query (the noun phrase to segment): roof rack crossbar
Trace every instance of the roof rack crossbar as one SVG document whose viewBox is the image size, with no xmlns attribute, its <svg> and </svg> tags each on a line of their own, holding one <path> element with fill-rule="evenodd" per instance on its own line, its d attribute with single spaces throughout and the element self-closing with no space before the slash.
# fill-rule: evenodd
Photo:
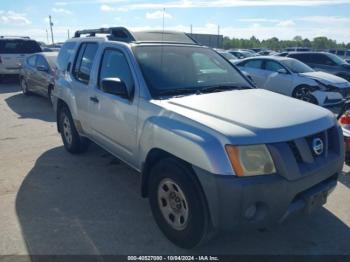
<svg viewBox="0 0 350 262">
<path fill-rule="evenodd" d="M 87 35 L 90 37 L 95 37 L 97 33 L 98 34 L 106 34 L 109 39 L 117 40 L 121 41 L 130 42 L 135 41 L 135 39 L 131 32 L 127 29 L 123 27 L 111 27 L 109 28 L 89 29 L 76 31 L 74 37 L 77 38 L 81 37 L 83 35 Z"/>
<path fill-rule="evenodd" d="M 0 37 L 1 39 L 8 38 L 15 38 L 26 39 L 30 39 L 30 37 L 28 36 L 22 36 L 8 35 L 1 35 Z"/>
</svg>

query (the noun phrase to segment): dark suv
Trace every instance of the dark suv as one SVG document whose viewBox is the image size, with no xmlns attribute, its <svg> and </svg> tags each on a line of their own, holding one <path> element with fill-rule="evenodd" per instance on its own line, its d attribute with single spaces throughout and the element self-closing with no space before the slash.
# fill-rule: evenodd
<svg viewBox="0 0 350 262">
<path fill-rule="evenodd" d="M 322 71 L 330 73 L 338 76 L 350 81 L 350 65 L 344 60 L 336 55 L 330 53 L 324 52 L 292 52 L 286 56 L 297 59 L 304 63 L 308 65 L 317 71 Z"/>
<path fill-rule="evenodd" d="M 7 75 L 18 75 L 22 64 L 25 58 L 29 54 L 35 53 L 43 51 L 40 46 L 36 41 L 31 39 L 28 37 L 6 37 L 0 36 L 0 77 Z"/>
</svg>

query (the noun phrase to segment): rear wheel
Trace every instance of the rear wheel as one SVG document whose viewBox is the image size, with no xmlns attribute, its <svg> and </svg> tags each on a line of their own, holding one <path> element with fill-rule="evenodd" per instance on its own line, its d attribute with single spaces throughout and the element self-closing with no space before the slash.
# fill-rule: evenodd
<svg viewBox="0 0 350 262">
<path fill-rule="evenodd" d="M 75 154 L 81 153 L 86 151 L 88 147 L 89 142 L 88 139 L 80 136 L 75 127 L 71 114 L 69 110 L 65 105 L 60 111 L 59 118 L 59 124 L 61 136 L 65 147 L 68 152 Z"/>
<path fill-rule="evenodd" d="M 27 81 L 26 82 L 25 78 L 21 78 L 20 83 L 21 89 L 23 94 L 26 95 L 30 95 L 30 90 L 29 92 Z"/>
<path fill-rule="evenodd" d="M 292 96 L 297 99 L 307 102 L 317 105 L 318 105 L 318 102 L 316 98 L 311 94 L 311 90 L 310 87 L 306 86 L 299 86 L 298 88 L 297 86 L 293 92 Z"/>
<path fill-rule="evenodd" d="M 209 227 L 209 218 L 208 211 L 204 197 L 199 184 L 192 173 L 193 171 L 180 161 L 172 158 L 167 158 L 157 163 L 152 169 L 149 184 L 149 200 L 153 215 L 159 227 L 166 237 L 176 245 L 183 248 L 192 248 L 201 244 L 208 239 Z"/>
</svg>

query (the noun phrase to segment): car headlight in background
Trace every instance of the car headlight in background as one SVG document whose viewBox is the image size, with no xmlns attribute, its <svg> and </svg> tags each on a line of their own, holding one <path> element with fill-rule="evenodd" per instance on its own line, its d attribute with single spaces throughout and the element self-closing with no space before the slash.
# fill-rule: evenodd
<svg viewBox="0 0 350 262">
<path fill-rule="evenodd" d="M 330 91 L 330 87 L 317 80 L 315 80 L 317 83 L 321 91 Z"/>
<path fill-rule="evenodd" d="M 271 174 L 276 172 L 275 166 L 269 151 L 266 146 L 267 145 L 261 144 L 263 145 L 254 145 L 240 146 L 226 145 L 225 148 L 233 168 L 236 174 L 241 177 L 250 176 L 260 175 Z"/>
</svg>

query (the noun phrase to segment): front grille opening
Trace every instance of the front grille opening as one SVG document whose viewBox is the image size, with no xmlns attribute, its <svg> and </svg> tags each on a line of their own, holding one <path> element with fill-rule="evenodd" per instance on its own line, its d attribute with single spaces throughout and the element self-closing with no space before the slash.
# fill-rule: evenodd
<svg viewBox="0 0 350 262">
<path fill-rule="evenodd" d="M 288 144 L 297 162 L 298 163 L 302 163 L 303 161 L 300 153 L 294 141 L 289 141 Z"/>
</svg>

